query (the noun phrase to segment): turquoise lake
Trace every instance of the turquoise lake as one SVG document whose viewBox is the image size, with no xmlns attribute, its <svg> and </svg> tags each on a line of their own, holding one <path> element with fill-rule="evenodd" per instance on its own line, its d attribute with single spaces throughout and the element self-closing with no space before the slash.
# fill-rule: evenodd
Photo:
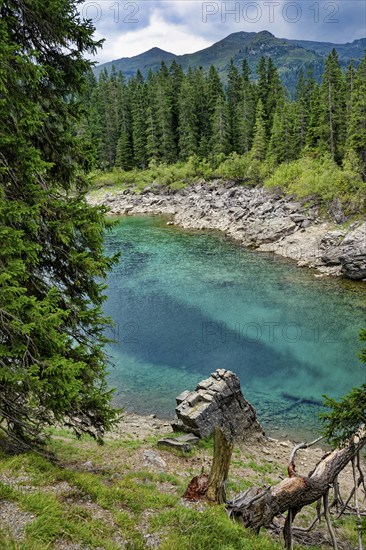
<svg viewBox="0 0 366 550">
<path fill-rule="evenodd" d="M 358 332 L 366 323 L 365 284 L 330 278 L 317 278 L 312 270 L 297 267 L 294 263 L 274 255 L 248 250 L 219 233 L 188 231 L 167 225 L 164 217 L 123 217 L 106 235 L 106 249 L 108 253 L 121 252 L 121 258 L 110 274 L 104 311 L 115 321 L 115 328 L 108 333 L 116 341 L 107 348 L 113 364 L 109 377 L 111 385 L 116 388 L 115 401 L 129 411 L 170 418 L 174 415 L 175 398 L 182 390 L 194 388 L 197 383 L 219 367 L 234 371 L 239 376 L 243 393 L 256 409 L 262 424 L 273 435 L 314 433 L 318 426 L 318 415 L 323 394 L 338 398 L 352 387 L 365 381 L 365 370 L 356 356 L 360 348 Z"/>
</svg>

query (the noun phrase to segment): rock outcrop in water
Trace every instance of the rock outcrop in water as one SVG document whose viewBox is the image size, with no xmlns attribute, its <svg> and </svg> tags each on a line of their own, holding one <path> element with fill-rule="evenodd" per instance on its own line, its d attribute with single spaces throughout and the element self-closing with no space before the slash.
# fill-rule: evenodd
<svg viewBox="0 0 366 550">
<path fill-rule="evenodd" d="M 194 391 L 186 391 L 177 397 L 176 418 L 172 425 L 174 431 L 183 431 L 192 433 L 202 438 L 210 436 L 217 425 L 227 432 L 237 439 L 247 438 L 254 435 L 259 436 L 264 435 L 263 430 L 257 420 L 256 413 L 252 406 L 245 399 L 241 391 L 239 378 L 233 372 L 223 369 L 217 369 L 209 378 L 200 382 Z"/>
<path fill-rule="evenodd" d="M 146 188 L 140 195 L 126 190 L 112 195 L 107 193 L 90 201 L 107 206 L 111 214 L 163 214 L 173 216 L 173 222 L 185 228 L 198 229 L 219 229 L 246 246 L 281 255 L 295 260 L 299 266 L 309 266 L 329 275 L 341 275 L 356 280 L 366 279 L 366 223 L 357 222 L 346 229 L 341 228 L 334 231 L 330 224 L 319 218 L 318 208 L 315 202 L 309 207 L 308 201 L 283 196 L 268 189 L 236 186 L 231 182 L 214 181 L 208 184 L 199 184 L 174 192 L 164 187 Z M 337 216 L 333 216 L 336 224 L 339 218 L 337 209 Z"/>
</svg>

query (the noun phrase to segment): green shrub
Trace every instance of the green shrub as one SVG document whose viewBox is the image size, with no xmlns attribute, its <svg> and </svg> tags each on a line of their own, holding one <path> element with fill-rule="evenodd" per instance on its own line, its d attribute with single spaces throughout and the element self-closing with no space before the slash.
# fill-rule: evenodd
<svg viewBox="0 0 366 550">
<path fill-rule="evenodd" d="M 295 194 L 299 197 L 306 197 L 314 194 L 319 196 L 324 202 L 328 203 L 335 198 L 339 198 L 342 203 L 350 210 L 362 210 L 364 207 L 364 198 L 366 187 L 355 167 L 350 160 L 342 167 L 338 166 L 327 154 L 317 159 L 309 155 L 298 160 L 282 164 L 277 167 L 272 175 L 267 178 L 264 183 L 268 187 L 279 187 L 289 194 Z"/>
</svg>

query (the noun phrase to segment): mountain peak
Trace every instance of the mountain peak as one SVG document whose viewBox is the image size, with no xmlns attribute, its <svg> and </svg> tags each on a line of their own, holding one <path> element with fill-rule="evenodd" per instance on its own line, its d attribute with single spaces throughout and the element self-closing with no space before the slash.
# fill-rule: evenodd
<svg viewBox="0 0 366 550">
<path fill-rule="evenodd" d="M 162 62 L 164 60 L 168 57 L 175 57 L 175 54 L 166 51 L 158 47 L 154 47 L 136 56 L 133 56 L 137 59 L 148 58 L 160 58 Z"/>
<path fill-rule="evenodd" d="M 104 68 L 110 70 L 113 63 L 117 72 L 120 70 L 128 78 L 134 76 L 139 69 L 145 77 L 150 69 L 154 72 L 160 69 L 162 60 L 169 66 L 174 60 L 181 65 L 183 70 L 187 71 L 189 67 L 201 67 L 204 71 L 208 71 L 211 64 L 215 66 L 221 78 L 225 81 L 230 61 L 233 60 L 235 66 L 240 69 L 245 58 L 248 63 L 254 78 L 255 78 L 257 66 L 262 55 L 271 57 L 278 70 L 283 83 L 292 94 L 296 86 L 297 77 L 300 70 L 310 66 L 314 68 L 314 77 L 319 79 L 322 72 L 324 61 L 334 46 L 339 54 L 342 67 L 346 67 L 352 57 L 356 62 L 362 58 L 366 40 L 364 37 L 347 44 L 333 44 L 324 42 L 308 41 L 278 38 L 266 29 L 259 32 L 251 32 L 240 31 L 232 33 L 214 44 L 199 51 L 190 54 L 178 55 L 168 52 L 158 47 L 154 47 L 139 55 L 128 58 L 124 58 L 100 65 L 94 68 L 94 72 L 97 77 Z"/>
<path fill-rule="evenodd" d="M 270 38 L 275 38 L 275 37 L 271 32 L 267 30 L 264 30 L 257 33 L 257 34 L 261 36 L 272 37 Z"/>
<path fill-rule="evenodd" d="M 155 54 L 157 53 L 161 53 L 165 54 L 166 53 L 170 53 L 160 48 L 155 46 L 143 53 L 151 53 Z"/>
</svg>

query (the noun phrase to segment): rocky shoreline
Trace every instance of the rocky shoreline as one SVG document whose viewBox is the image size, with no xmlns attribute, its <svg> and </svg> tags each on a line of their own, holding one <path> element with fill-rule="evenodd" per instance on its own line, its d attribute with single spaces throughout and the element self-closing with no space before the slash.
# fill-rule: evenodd
<svg viewBox="0 0 366 550">
<path fill-rule="evenodd" d="M 311 267 L 326 275 L 342 276 L 355 280 L 366 280 L 366 221 L 359 221 L 346 225 L 338 223 L 344 220 L 341 210 L 336 204 L 331 213 L 334 223 L 324 220 L 319 213 L 319 207 L 315 201 L 299 200 L 294 197 L 286 197 L 275 191 L 259 187 L 250 187 L 238 186 L 229 181 L 216 180 L 209 183 L 196 184 L 178 191 L 173 191 L 165 187 L 155 186 L 147 187 L 139 194 L 127 190 L 113 193 L 104 189 L 89 197 L 90 203 L 107 206 L 110 215 L 135 215 L 139 214 L 166 215 L 172 217 L 169 223 L 189 229 L 213 229 L 222 231 L 245 246 L 267 252 L 271 252 L 296 261 L 297 265 Z"/>
</svg>

